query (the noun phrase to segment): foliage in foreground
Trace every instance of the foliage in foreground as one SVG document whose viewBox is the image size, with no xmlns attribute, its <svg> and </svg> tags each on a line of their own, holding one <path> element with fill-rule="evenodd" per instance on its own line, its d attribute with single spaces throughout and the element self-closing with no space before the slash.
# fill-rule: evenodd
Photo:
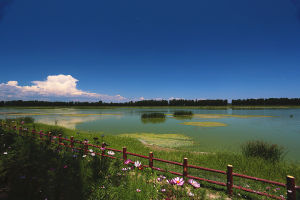
<svg viewBox="0 0 300 200">
<path fill-rule="evenodd" d="M 114 160 L 106 157 L 94 156 L 99 151 L 96 149 L 90 149 L 86 152 L 79 150 L 57 146 L 57 141 L 53 144 L 49 141 L 40 142 L 40 140 L 29 135 L 19 135 L 13 130 L 7 131 L 0 128 L 0 172 L 0 188 L 8 188 L 8 199 L 45 199 L 49 200 L 56 199 L 125 199 L 191 199 L 206 199 L 206 190 L 201 188 L 195 187 L 186 183 L 182 184 L 168 183 L 167 179 L 164 175 L 155 173 L 150 169 L 128 163 L 125 165 L 118 159 Z"/>
<path fill-rule="evenodd" d="M 59 128 L 65 136 L 63 137 L 75 136 L 75 139 L 80 140 L 86 139 L 95 144 L 104 141 L 110 145 L 109 147 L 120 149 L 124 146 L 127 146 L 128 151 L 144 155 L 148 155 L 149 151 L 153 151 L 155 157 L 173 161 L 181 162 L 184 157 L 189 158 L 189 164 L 197 165 L 210 168 L 222 170 L 226 171 L 227 164 L 232 164 L 234 167 L 234 172 L 285 183 L 285 179 L 286 175 L 291 175 L 295 176 L 297 185 L 299 185 L 300 169 L 299 165 L 285 161 L 273 162 L 257 157 L 247 157 L 240 154 L 221 152 L 209 153 L 201 154 L 189 151 L 163 150 L 149 147 L 144 145 L 135 139 L 127 137 L 123 137 L 107 135 L 99 140 L 94 140 L 94 138 L 98 138 L 102 133 L 94 133 L 82 131 L 76 135 L 76 131 L 56 126 L 52 126 L 43 124 L 27 124 L 26 126 L 29 128 L 35 127 L 36 130 L 50 131 Z M 127 176 L 128 179 L 124 179 L 121 185 L 115 186 L 105 185 L 106 189 L 102 192 L 108 192 L 106 200 L 107 199 L 113 198 L 113 194 L 117 197 L 122 194 L 115 191 L 124 191 L 128 197 L 127 199 L 131 199 L 130 196 L 136 197 L 137 193 L 135 189 L 139 189 L 143 192 L 137 194 L 143 194 L 145 199 L 152 199 L 149 185 L 143 189 L 142 185 L 145 184 L 145 179 L 139 177 L 136 183 L 133 181 L 132 176 Z M 245 179 L 235 178 L 234 184 L 260 191 L 267 192 L 278 196 L 281 195 L 285 195 L 285 188 L 270 187 L 270 185 Z M 226 178 L 225 176 L 199 170 L 194 170 L 190 169 L 189 174 L 208 179 L 226 182 Z M 182 172 L 182 168 L 158 162 L 154 162 L 154 166 L 173 171 Z M 198 192 L 202 191 L 203 187 L 221 191 L 221 194 L 225 194 L 226 188 L 213 185 L 205 182 L 201 182 L 201 189 L 196 191 Z M 242 192 L 239 190 L 234 190 L 235 195 L 234 198 L 239 198 L 242 196 L 251 199 L 264 199 L 263 197 Z M 94 192 L 90 195 L 100 192 L 97 189 L 103 186 L 100 184 L 92 184 L 92 182 L 88 182 Z M 113 170 L 115 169 L 116 173 L 120 173 L 121 169 L 111 168 L 108 169 Z M 201 194 L 196 193 L 196 199 L 200 199 Z M 141 160 L 143 164 L 147 164 L 147 160 Z M 123 184 L 127 185 L 124 190 L 121 189 Z M 128 157 L 133 160 L 138 158 L 131 156 Z M 98 198 L 90 198 L 94 200 Z M 128 189 L 132 192 L 127 192 Z M 121 157 L 120 153 L 118 156 Z"/>
</svg>

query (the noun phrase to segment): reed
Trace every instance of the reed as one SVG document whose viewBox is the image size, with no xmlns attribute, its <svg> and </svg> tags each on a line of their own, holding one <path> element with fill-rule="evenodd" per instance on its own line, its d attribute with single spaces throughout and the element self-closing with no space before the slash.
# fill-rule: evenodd
<svg viewBox="0 0 300 200">
<path fill-rule="evenodd" d="M 254 141 L 249 141 L 242 145 L 242 153 L 247 157 L 259 157 L 270 161 L 277 162 L 284 158 L 283 157 L 285 152 L 284 148 L 276 144 L 271 144 L 263 141 L 258 140 Z"/>
</svg>

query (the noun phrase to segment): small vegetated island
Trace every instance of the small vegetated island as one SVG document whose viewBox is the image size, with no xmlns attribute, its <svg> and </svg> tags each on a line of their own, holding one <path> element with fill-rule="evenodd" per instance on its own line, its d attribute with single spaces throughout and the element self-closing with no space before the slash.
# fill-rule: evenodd
<svg viewBox="0 0 300 200">
<path fill-rule="evenodd" d="M 166 115 L 163 113 L 154 112 L 152 113 L 143 113 L 141 116 L 141 121 L 144 123 L 162 123 L 166 121 Z"/>
<path fill-rule="evenodd" d="M 179 120 L 190 119 L 190 121 L 193 117 L 193 113 L 192 111 L 178 110 L 180 111 L 176 111 L 173 113 L 173 117 Z"/>
<path fill-rule="evenodd" d="M 174 117 L 183 116 L 193 116 L 193 112 L 192 111 L 188 111 L 182 110 L 180 111 L 175 111 L 173 115 Z"/>
</svg>

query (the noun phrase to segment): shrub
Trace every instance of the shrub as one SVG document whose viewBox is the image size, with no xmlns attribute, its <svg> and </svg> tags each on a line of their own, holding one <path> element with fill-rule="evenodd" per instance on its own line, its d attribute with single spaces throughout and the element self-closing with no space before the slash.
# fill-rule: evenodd
<svg viewBox="0 0 300 200">
<path fill-rule="evenodd" d="M 60 134 L 65 135 L 64 129 L 59 127 L 52 127 L 48 129 L 47 132 L 51 132 L 51 135 L 54 136 L 58 136 Z"/>
<path fill-rule="evenodd" d="M 259 157 L 267 160 L 274 161 L 278 161 L 282 159 L 284 155 L 284 148 L 276 144 L 271 144 L 263 141 L 257 140 L 255 141 L 249 141 L 242 145 L 242 153 L 247 157 Z"/>
<path fill-rule="evenodd" d="M 176 111 L 172 114 L 176 117 L 177 116 L 189 116 L 193 115 L 193 112 L 191 111 L 186 111 L 182 110 L 180 111 Z"/>
<path fill-rule="evenodd" d="M 142 114 L 141 118 L 145 119 L 146 118 L 165 118 L 165 114 L 163 113 L 146 113 Z"/>
</svg>

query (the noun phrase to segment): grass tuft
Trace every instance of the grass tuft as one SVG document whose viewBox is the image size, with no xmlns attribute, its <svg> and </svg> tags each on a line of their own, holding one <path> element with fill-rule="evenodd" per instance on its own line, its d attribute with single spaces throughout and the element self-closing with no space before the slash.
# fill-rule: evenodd
<svg viewBox="0 0 300 200">
<path fill-rule="evenodd" d="M 242 153 L 247 157 L 258 157 L 262 158 L 266 160 L 277 162 L 283 159 L 284 153 L 285 152 L 284 148 L 276 144 L 271 144 L 263 141 L 257 140 L 255 141 L 249 141 L 242 145 Z"/>
</svg>

